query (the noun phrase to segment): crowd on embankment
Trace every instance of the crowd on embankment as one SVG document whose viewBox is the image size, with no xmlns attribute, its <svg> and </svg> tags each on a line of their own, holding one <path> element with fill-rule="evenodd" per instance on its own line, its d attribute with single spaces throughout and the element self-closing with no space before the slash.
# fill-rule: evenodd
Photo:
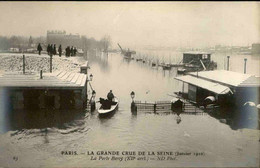
<svg viewBox="0 0 260 168">
<path fill-rule="evenodd" d="M 48 55 L 50 55 L 54 56 L 58 54 L 61 58 L 62 52 L 62 47 L 60 44 L 58 48 L 58 53 L 56 49 L 56 44 L 48 44 L 46 51 L 47 51 Z M 65 50 L 65 56 L 67 57 L 72 56 L 76 56 L 77 50 L 77 48 L 72 46 L 71 49 L 68 45 L 67 48 Z M 41 55 L 41 52 L 43 49 L 40 43 L 39 43 L 37 47 L 38 54 Z"/>
</svg>

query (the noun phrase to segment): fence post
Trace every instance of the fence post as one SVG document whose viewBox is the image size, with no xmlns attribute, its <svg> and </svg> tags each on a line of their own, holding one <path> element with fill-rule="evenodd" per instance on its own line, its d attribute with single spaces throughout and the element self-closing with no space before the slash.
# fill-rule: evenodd
<svg viewBox="0 0 260 168">
<path fill-rule="evenodd" d="M 132 113 L 136 113 L 137 111 L 137 107 L 134 101 L 132 101 L 131 106 L 131 111 Z"/>
<path fill-rule="evenodd" d="M 156 102 L 154 105 L 154 113 L 156 113 Z"/>
<path fill-rule="evenodd" d="M 43 77 L 42 74 L 42 70 L 40 70 L 40 79 L 44 78 Z"/>
<path fill-rule="evenodd" d="M 246 74 L 246 64 L 247 58 L 245 58 L 244 61 L 244 74 Z"/>
<path fill-rule="evenodd" d="M 229 71 L 229 60 L 230 56 L 227 56 L 227 71 Z"/>
<path fill-rule="evenodd" d="M 50 73 L 52 73 L 52 53 L 50 56 Z"/>
<path fill-rule="evenodd" d="M 25 55 L 23 55 L 23 74 L 25 74 Z"/>
</svg>

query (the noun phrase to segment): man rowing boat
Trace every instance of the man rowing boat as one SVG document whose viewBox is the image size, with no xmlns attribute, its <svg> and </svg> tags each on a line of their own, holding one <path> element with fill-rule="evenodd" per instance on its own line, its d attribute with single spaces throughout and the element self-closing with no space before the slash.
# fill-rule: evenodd
<svg viewBox="0 0 260 168">
<path fill-rule="evenodd" d="M 113 101 L 115 97 L 113 93 L 112 94 L 112 90 L 110 90 L 110 91 L 107 95 L 107 99 L 100 98 L 100 101 L 98 101 L 102 104 L 102 108 L 105 109 L 110 109 L 112 105 L 116 105 L 118 103 Z"/>
</svg>

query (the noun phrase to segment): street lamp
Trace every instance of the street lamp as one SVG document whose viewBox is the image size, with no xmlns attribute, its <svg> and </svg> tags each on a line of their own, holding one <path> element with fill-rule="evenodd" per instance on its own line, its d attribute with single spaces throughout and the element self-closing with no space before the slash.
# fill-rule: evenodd
<svg viewBox="0 0 260 168">
<path fill-rule="evenodd" d="M 92 98 L 95 99 L 96 93 L 94 89 L 92 92 Z"/>
<path fill-rule="evenodd" d="M 91 73 L 89 77 L 91 79 L 88 81 L 92 81 L 93 77 L 93 75 Z"/>
<path fill-rule="evenodd" d="M 133 90 L 130 95 L 131 95 L 132 100 L 132 102 L 135 96 L 135 92 Z"/>
<path fill-rule="evenodd" d="M 134 114 L 136 114 L 137 110 L 137 106 L 136 106 L 134 101 L 135 93 L 133 90 L 130 94 L 130 95 L 132 99 L 131 108 L 131 112 Z"/>
</svg>

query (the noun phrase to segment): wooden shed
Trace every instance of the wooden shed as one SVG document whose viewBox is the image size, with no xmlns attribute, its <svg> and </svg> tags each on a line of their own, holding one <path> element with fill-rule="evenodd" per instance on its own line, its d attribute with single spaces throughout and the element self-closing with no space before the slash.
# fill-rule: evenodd
<svg viewBox="0 0 260 168">
<path fill-rule="evenodd" d="M 251 101 L 259 104 L 260 84 L 260 77 L 253 75 L 223 70 L 216 70 L 214 71 L 210 71 L 192 72 L 185 76 L 176 77 L 174 78 L 184 83 L 188 84 L 188 94 L 187 98 L 200 104 L 208 96 L 214 96 L 220 104 L 227 104 L 227 105 L 231 103 L 240 106 L 246 102 Z"/>
<path fill-rule="evenodd" d="M 0 89 L 4 89 L 5 97 L 9 101 L 13 109 L 40 109 L 44 108 L 53 109 L 79 109 L 83 108 L 87 100 L 87 73 L 77 73 L 62 71 L 52 73 L 44 73 L 41 79 L 40 74 L 33 74 L 11 73 L 4 73 L 0 74 Z"/>
</svg>

